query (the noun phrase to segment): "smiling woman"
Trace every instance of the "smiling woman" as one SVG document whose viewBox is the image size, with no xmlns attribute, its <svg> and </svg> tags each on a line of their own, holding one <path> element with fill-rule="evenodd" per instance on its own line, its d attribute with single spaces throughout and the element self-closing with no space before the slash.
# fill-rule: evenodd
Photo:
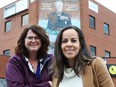
<svg viewBox="0 0 116 87">
<path fill-rule="evenodd" d="M 73 67 L 73 66 L 75 59 L 75 58 L 79 51 L 81 47 L 80 44 L 79 40 L 78 33 L 76 33 L 74 29 L 70 29 L 68 30 L 63 32 L 62 39 L 61 47 L 62 51 L 62 52 L 66 58 L 67 58 L 69 63 L 69 67 Z"/>
<path fill-rule="evenodd" d="M 53 63 L 51 68 L 51 72 L 53 75 L 53 86 L 51 87 L 77 87 L 78 84 L 78 87 L 114 87 L 113 83 L 108 71 L 107 70 L 106 66 L 102 59 L 99 57 L 97 57 L 91 56 L 87 48 L 83 33 L 82 32 L 78 27 L 74 26 L 68 26 L 61 30 L 58 35 L 55 44 L 55 50 L 54 54 Z"/>
<path fill-rule="evenodd" d="M 51 74 L 49 74 L 49 67 L 51 62 L 52 56 L 52 55 L 47 53 L 49 44 L 49 39 L 46 33 L 42 27 L 36 25 L 32 25 L 30 26 L 25 28 L 21 34 L 18 41 L 17 40 L 17 45 L 15 49 L 15 53 L 9 60 L 6 67 L 6 75 L 7 87 L 51 87 Z"/>
</svg>

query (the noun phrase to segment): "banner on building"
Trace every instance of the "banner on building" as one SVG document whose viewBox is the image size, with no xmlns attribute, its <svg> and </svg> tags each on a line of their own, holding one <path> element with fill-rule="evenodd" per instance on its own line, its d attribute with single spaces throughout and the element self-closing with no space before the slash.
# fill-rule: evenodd
<svg viewBox="0 0 116 87">
<path fill-rule="evenodd" d="M 49 36 L 51 44 L 50 45 L 49 52 L 53 53 L 54 49 L 54 43 L 56 39 L 56 37 L 60 30 L 67 26 L 72 25 L 74 25 L 80 28 L 81 24 L 80 26 L 80 0 L 39 0 L 39 12 L 38 25 L 42 26 L 43 27 L 44 27 Z"/>
</svg>

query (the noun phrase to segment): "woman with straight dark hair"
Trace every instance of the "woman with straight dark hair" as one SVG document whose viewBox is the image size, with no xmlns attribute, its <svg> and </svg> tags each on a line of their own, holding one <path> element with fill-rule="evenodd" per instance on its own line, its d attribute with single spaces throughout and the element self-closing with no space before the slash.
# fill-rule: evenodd
<svg viewBox="0 0 116 87">
<path fill-rule="evenodd" d="M 15 49 L 15 53 L 9 60 L 6 67 L 6 75 L 7 87 L 51 87 L 52 83 L 51 80 L 51 75 L 49 73 L 49 65 L 51 64 L 51 60 L 53 56 L 52 55 L 47 53 L 49 44 L 49 39 L 46 33 L 42 27 L 36 25 L 32 25 L 30 26 L 25 28 L 21 34 L 21 35 L 17 43 L 17 45 Z"/>
<path fill-rule="evenodd" d="M 78 27 L 74 26 L 69 26 L 63 29 L 62 29 L 57 37 L 55 45 L 55 50 L 53 62 L 51 69 L 51 73 L 53 74 L 53 80 L 52 87 L 114 87 L 113 83 L 108 71 L 107 70 L 106 66 L 102 59 L 99 57 L 95 57 L 91 56 L 87 48 L 83 33 L 82 32 Z"/>
</svg>

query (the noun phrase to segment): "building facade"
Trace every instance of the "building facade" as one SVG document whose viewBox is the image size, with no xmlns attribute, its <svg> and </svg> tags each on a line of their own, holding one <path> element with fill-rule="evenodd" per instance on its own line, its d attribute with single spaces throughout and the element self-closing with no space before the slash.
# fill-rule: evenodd
<svg viewBox="0 0 116 87">
<path fill-rule="evenodd" d="M 79 27 L 83 32 L 87 43 L 86 43 L 88 48 L 92 55 L 94 55 L 102 57 L 116 57 L 116 52 L 115 54 L 116 46 L 116 28 L 115 22 L 116 24 L 116 14 L 95 1 L 96 0 L 62 0 L 64 8 L 63 9 L 65 13 L 63 13 L 67 19 L 66 15 L 70 17 L 71 23 L 71 24 Z M 0 9 L 0 54 L 3 55 L 10 56 L 14 54 L 14 49 L 17 43 L 18 37 L 19 39 L 20 34 L 23 30 L 26 27 L 33 24 L 39 25 L 45 28 L 47 32 L 50 36 L 50 42 L 51 40 L 50 48 L 49 52 L 53 53 L 54 43 L 55 39 L 60 28 L 57 28 L 57 30 L 51 30 L 48 26 L 49 18 L 53 16 L 48 15 L 50 14 L 55 10 L 56 12 L 56 10 L 53 4 L 57 0 L 19 0 L 17 1 L 12 3 Z M 0 78 L 5 78 L 5 75 L 0 75 Z M 65 19 L 62 23 L 68 23 Z M 112 80 L 116 82 L 116 77 Z M 53 21 L 54 24 L 52 25 L 58 24 Z M 59 25 L 56 26 L 62 27 L 61 24 Z M 2 65 L 0 62 L 0 66 L 2 66 Z M 0 58 L 3 58 L 1 55 Z M 51 23 L 50 23 L 51 25 L 53 24 Z M 3 61 L 4 60 L 0 61 L 1 62 Z"/>
</svg>

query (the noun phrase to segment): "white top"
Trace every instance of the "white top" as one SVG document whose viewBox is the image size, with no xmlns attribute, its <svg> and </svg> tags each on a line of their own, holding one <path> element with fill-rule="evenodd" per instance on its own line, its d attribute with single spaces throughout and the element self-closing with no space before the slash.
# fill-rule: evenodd
<svg viewBox="0 0 116 87">
<path fill-rule="evenodd" d="M 30 63 L 28 58 L 26 56 L 25 59 L 28 63 L 29 68 L 34 74 L 34 70 L 32 64 Z M 41 71 L 42 70 L 44 65 L 41 63 L 43 60 L 43 59 L 38 60 L 40 61 L 40 73 Z"/>
<path fill-rule="evenodd" d="M 25 57 L 25 59 L 28 63 L 29 68 L 34 74 L 34 70 L 32 65 L 29 61 L 29 59 Z"/>
<path fill-rule="evenodd" d="M 82 78 L 80 74 L 79 77 L 77 76 L 72 68 L 66 68 L 65 67 L 64 72 L 63 80 L 60 82 L 59 87 L 83 87 Z"/>
</svg>

